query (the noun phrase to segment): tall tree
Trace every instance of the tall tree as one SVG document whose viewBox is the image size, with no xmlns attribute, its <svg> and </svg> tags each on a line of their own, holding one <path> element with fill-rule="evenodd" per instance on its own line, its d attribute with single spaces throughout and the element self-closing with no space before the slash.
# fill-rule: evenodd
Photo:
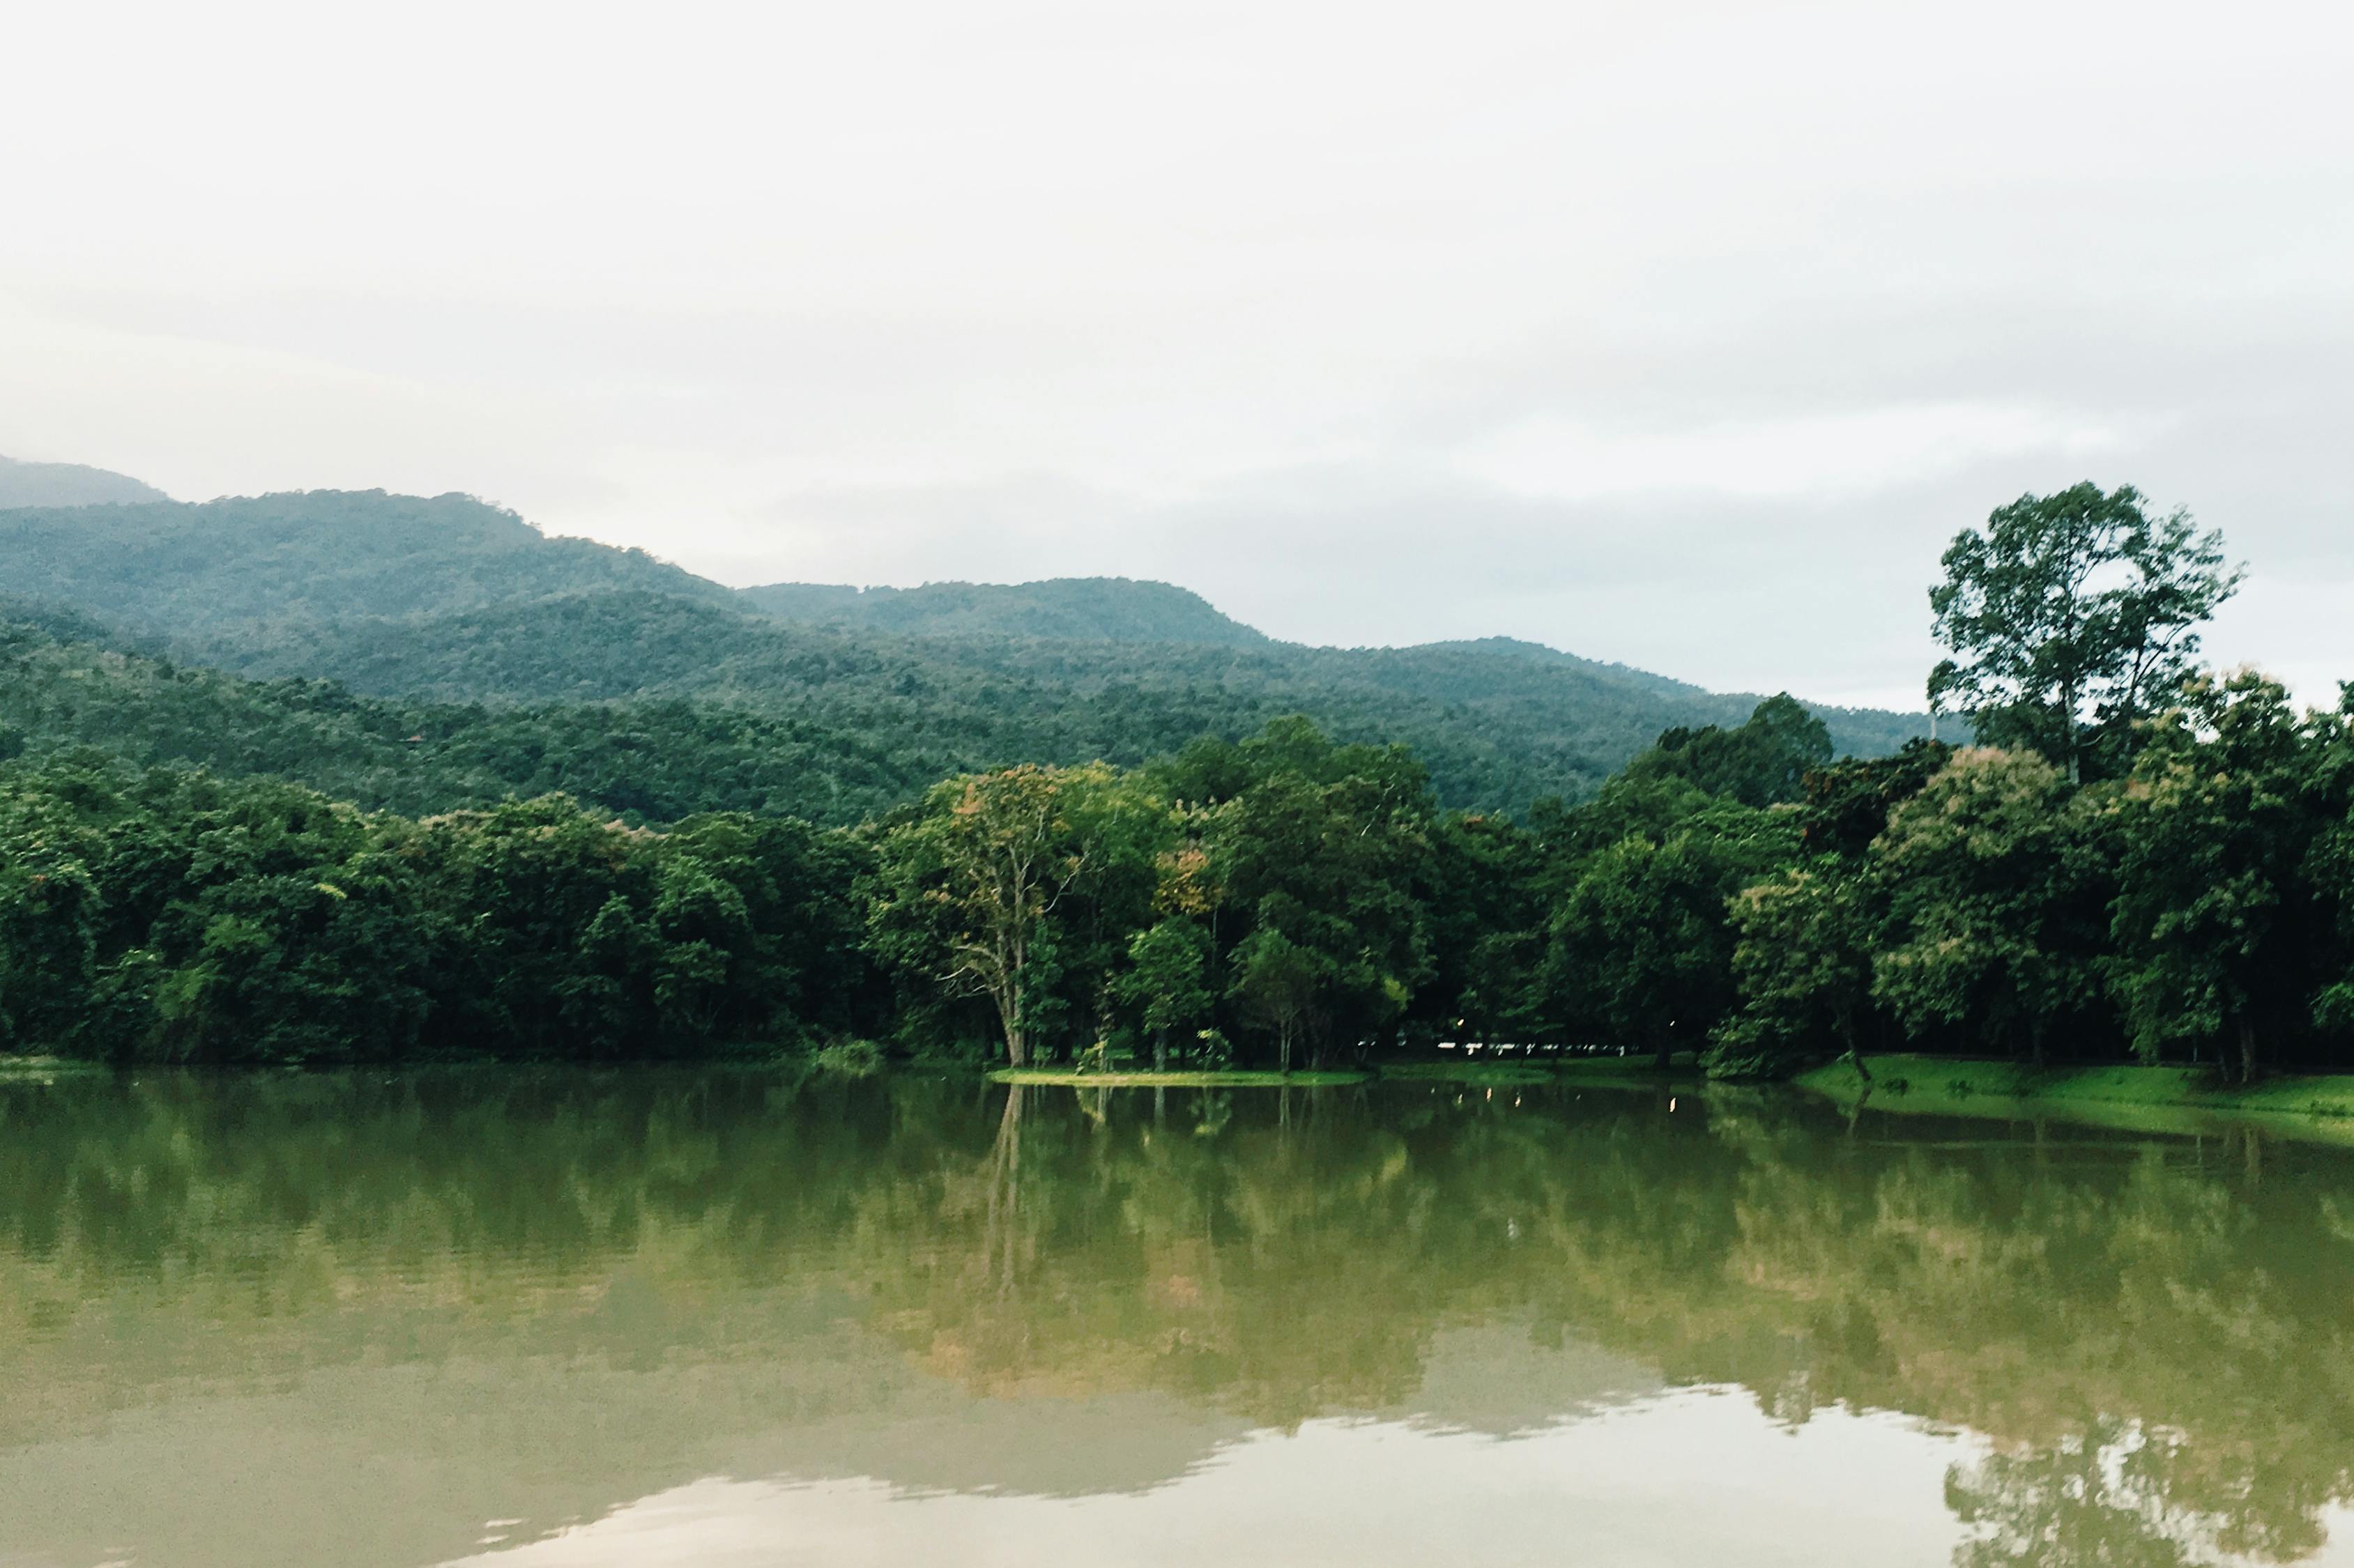
<svg viewBox="0 0 2354 1568">
<path fill-rule="evenodd" d="M 1953 652 L 1930 675 L 1926 694 L 1933 710 L 1961 712 L 1973 721 L 1981 742 L 2037 748 L 2077 783 L 2089 750 L 2131 751 L 2135 723 L 2168 697 L 2193 666 L 2200 626 L 2234 590 L 2243 573 L 2225 565 L 2221 532 L 2199 533 L 2186 510 L 2153 517 L 2141 493 L 2128 485 L 2105 493 L 2089 482 L 2047 496 L 2025 495 L 1990 514 L 1986 529 L 1958 533 L 1942 558 L 1946 580 L 1929 590 L 1936 636 Z"/>
<path fill-rule="evenodd" d="M 885 833 L 881 848 L 881 892 L 872 919 L 877 947 L 902 967 L 927 972 L 941 984 L 987 998 L 996 1012 L 1011 1065 L 1027 1065 L 1046 980 L 1039 962 L 1055 946 L 1052 917 L 1085 878 L 1102 877 L 1119 866 L 1150 874 L 1154 853 L 1148 819 L 1165 821 L 1168 814 L 1124 786 L 1110 767 L 1098 763 L 1071 769 L 1024 766 L 947 780 L 929 791 L 920 810 Z"/>
</svg>

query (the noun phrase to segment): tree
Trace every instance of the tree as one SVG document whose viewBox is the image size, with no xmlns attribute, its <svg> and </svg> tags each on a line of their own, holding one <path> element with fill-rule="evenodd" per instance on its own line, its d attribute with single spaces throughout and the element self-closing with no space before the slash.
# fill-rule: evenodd
<svg viewBox="0 0 2354 1568">
<path fill-rule="evenodd" d="M 1170 1031 L 1197 1020 L 1206 1013 L 1214 1000 L 1206 977 L 1212 949 L 1208 931 L 1196 921 L 1181 916 L 1163 919 L 1132 937 L 1126 950 L 1129 967 L 1112 982 L 1120 1001 L 1135 1009 L 1153 1041 L 1155 1071 L 1167 1070 L 1167 1043 Z"/>
<path fill-rule="evenodd" d="M 1695 730 L 1680 726 L 1664 731 L 1654 747 L 1632 759 L 1625 771 L 1628 778 L 1674 777 L 1688 779 L 1710 793 L 1755 807 L 1797 800 L 1804 794 L 1807 774 L 1829 763 L 1835 752 L 1826 726 L 1786 692 L 1760 702 L 1746 723 L 1731 729 L 1710 726 Z"/>
<path fill-rule="evenodd" d="M 1592 857 L 1552 920 L 1548 988 L 1568 1016 L 1626 1041 L 1647 1044 L 1663 1070 L 1679 1044 L 1699 1051 L 1733 1002 L 1733 932 L 1727 903 L 1738 889 L 1792 857 L 1796 837 L 1782 815 L 1721 804 L 1655 839 L 1631 834 Z"/>
<path fill-rule="evenodd" d="M 1263 926 L 1238 946 L 1233 957 L 1235 977 L 1229 991 L 1254 1020 L 1273 1032 L 1278 1037 L 1279 1071 L 1289 1074 L 1295 1043 L 1308 1022 L 1319 991 L 1330 980 L 1331 964 L 1323 956 L 1292 942 L 1278 927 Z"/>
<path fill-rule="evenodd" d="M 2025 495 L 1990 514 L 1986 530 L 1958 533 L 1942 558 L 1946 580 L 1929 591 L 1936 635 L 1954 653 L 1931 673 L 1926 693 L 1933 710 L 1956 709 L 1971 718 L 1983 743 L 2031 747 L 2051 758 L 2074 784 L 2088 751 L 2131 752 L 2135 723 L 2187 676 L 2200 644 L 2198 629 L 2235 589 L 2243 573 L 2225 567 L 2221 532 L 2198 533 L 2186 510 L 2152 517 L 2140 493 L 2128 486 L 2105 493 L 2086 482 L 2048 496 Z"/>
<path fill-rule="evenodd" d="M 2201 676 L 2187 684 L 2179 705 L 2157 725 L 2118 808 L 2124 853 L 2113 926 L 2119 948 L 2117 987 L 2137 1053 L 2155 1062 L 2170 1044 L 2233 1039 L 2241 1080 L 2251 1081 L 2259 1070 L 2259 1019 L 2300 991 L 2284 982 L 2301 968 L 2287 946 L 2307 897 L 2300 878 L 2314 836 L 2315 819 L 2302 800 L 2308 772 L 2306 737 L 2282 685 L 2253 671 L 2220 682 Z"/>
<path fill-rule="evenodd" d="M 1914 1033 L 1944 1028 L 1971 1030 L 1998 1048 L 2020 1046 L 2041 1065 L 2052 1026 L 2095 1009 L 2104 996 L 2103 969 L 2113 871 L 2102 836 L 2105 822 L 2093 803 L 2068 789 L 2052 765 L 2037 756 L 1966 747 L 1919 794 L 1896 809 L 1872 851 L 1872 874 L 1890 909 L 1885 938 L 1874 959 L 1873 993 Z"/>
<path fill-rule="evenodd" d="M 1152 858 L 1133 832 L 1156 810 L 1124 789 L 1111 768 L 1100 763 L 1071 769 L 1025 766 L 946 780 L 928 792 L 919 811 L 886 832 L 880 847 L 881 894 L 871 919 L 877 946 L 904 967 L 928 971 L 938 983 L 987 997 L 995 1012 L 1012 1065 L 1029 1063 L 1044 986 L 1034 961 L 1055 944 L 1049 923 L 1082 880 L 1140 857 L 1149 874 Z"/>
<path fill-rule="evenodd" d="M 1222 901 L 1220 925 L 1235 943 L 1227 959 L 1228 994 L 1275 1033 L 1285 1054 L 1301 1035 L 1320 1063 L 1328 1045 L 1363 1044 L 1394 1027 L 1432 969 L 1429 905 L 1434 815 L 1426 775 L 1403 747 L 1337 746 L 1303 718 L 1274 720 L 1217 769 L 1230 795 L 1216 804 L 1204 825 L 1204 842 Z M 1308 976 L 1309 993 L 1271 1012 L 1267 982 L 1278 973 L 1285 977 L 1284 996 L 1298 975 Z M 1248 955 L 1294 954 L 1254 980 Z M 1283 944 L 1252 946 L 1269 931 L 1281 935 Z"/>
<path fill-rule="evenodd" d="M 1718 1076 L 1777 1076 L 1836 1051 L 1850 1057 L 1866 1084 L 1872 1081 L 1862 1050 L 1864 1025 L 1871 1010 L 1872 922 L 1865 881 L 1850 868 L 1828 859 L 1744 887 L 1730 903 L 1734 941 L 1731 966 L 1740 1004 L 1714 1031 L 1709 1054 L 1710 1072 Z"/>
</svg>

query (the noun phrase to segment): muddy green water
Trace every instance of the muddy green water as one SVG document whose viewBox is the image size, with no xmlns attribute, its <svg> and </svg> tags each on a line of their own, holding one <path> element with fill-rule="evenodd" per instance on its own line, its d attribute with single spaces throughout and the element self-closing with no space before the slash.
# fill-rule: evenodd
<svg viewBox="0 0 2354 1568">
<path fill-rule="evenodd" d="M 758 1075 L 566 1075 L 486 1070 L 419 1076 L 88 1078 L 0 1085 L 0 1565 L 65 1565 L 1171 1564 L 2164 1564 L 2354 1559 L 2354 1152 L 2237 1128 L 2199 1138 L 1838 1114 L 1793 1096 L 1393 1085 L 1310 1092 L 1076 1092 L 907 1077 L 799 1086 Z"/>
</svg>

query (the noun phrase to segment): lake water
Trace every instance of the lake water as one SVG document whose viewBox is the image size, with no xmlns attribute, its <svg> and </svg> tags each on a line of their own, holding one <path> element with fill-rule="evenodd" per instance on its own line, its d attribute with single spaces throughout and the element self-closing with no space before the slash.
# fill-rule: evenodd
<svg viewBox="0 0 2354 1568">
<path fill-rule="evenodd" d="M 569 1075 L 482 1068 L 423 1075 L 87 1077 L 0 1088 L 0 1565 L 377 1565 L 1349 1564 L 2163 1564 L 2354 1560 L 2354 1153 L 2264 1130 L 2161 1135 L 1838 1113 L 1792 1095 L 1643 1087 L 1401 1085 L 1291 1093 L 1027 1090 L 909 1076 L 799 1086 L 750 1073 Z"/>
</svg>

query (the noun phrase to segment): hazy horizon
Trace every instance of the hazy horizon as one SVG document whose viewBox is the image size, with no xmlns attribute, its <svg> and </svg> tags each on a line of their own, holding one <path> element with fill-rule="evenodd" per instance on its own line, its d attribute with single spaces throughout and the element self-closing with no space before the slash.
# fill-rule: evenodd
<svg viewBox="0 0 2354 1568">
<path fill-rule="evenodd" d="M 481 494 L 557 533 L 641 546 L 721 581 L 884 584 L 1123 575 L 1177 583 L 1273 637 L 1343 647 L 1513 636 L 1709 686 L 1914 709 L 1933 656 L 1924 593 L 1948 537 L 2021 492 L 2127 482 L 2223 529 L 2253 575 L 2207 640 L 2216 662 L 2260 662 L 2318 704 L 2354 669 L 2354 531 L 2341 519 L 2354 138 L 2335 79 L 2354 21 L 2311 5 L 2243 8 L 1997 5 L 1959 26 L 1857 4 L 1471 6 L 1434 14 L 1322 5 L 963 9 L 919 2 L 817 14 L 690 5 L 656 31 L 618 10 L 429 6 L 326 16 L 277 5 L 44 12 L 21 24 L 23 57 L 45 61 L 0 106 L 16 231 L 0 276 L 0 453 L 125 472 L 182 498 L 321 487 Z"/>
</svg>

